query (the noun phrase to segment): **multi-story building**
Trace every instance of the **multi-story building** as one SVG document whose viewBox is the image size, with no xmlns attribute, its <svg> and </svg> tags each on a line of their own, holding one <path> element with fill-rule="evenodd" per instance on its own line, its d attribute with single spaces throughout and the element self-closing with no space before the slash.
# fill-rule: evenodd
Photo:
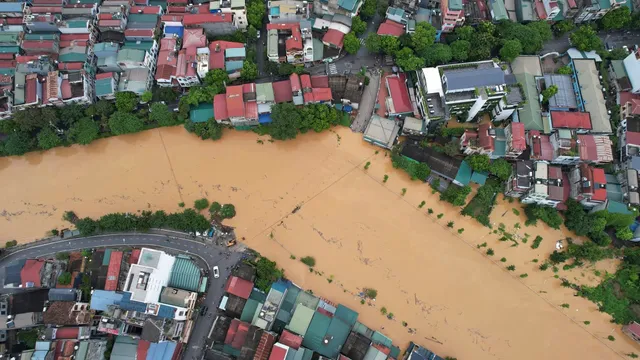
<svg viewBox="0 0 640 360">
<path fill-rule="evenodd" d="M 626 74 L 630 83 L 629 91 L 634 94 L 640 94 L 640 49 L 627 56 L 623 61 L 624 71 Z"/>
<path fill-rule="evenodd" d="M 604 0 L 600 1 L 596 0 L 576 0 L 576 8 L 578 8 L 573 20 L 577 23 L 581 23 L 598 20 L 608 13 L 611 10 L 619 8 L 621 6 L 625 5 L 626 2 L 621 0 Z"/>
<path fill-rule="evenodd" d="M 518 198 L 526 194 L 530 190 L 533 185 L 534 175 L 534 168 L 533 161 L 527 160 L 517 160 L 514 165 L 514 170 L 506 183 L 505 195 Z"/>
<path fill-rule="evenodd" d="M 256 87 L 254 83 L 239 85 L 227 86 L 226 90 L 226 94 L 219 94 L 214 97 L 214 117 L 217 122 L 222 123 L 230 124 L 238 128 L 248 128 L 259 124 L 258 105 L 256 101 Z"/>
<path fill-rule="evenodd" d="M 463 0 L 441 0 L 440 4 L 441 18 L 442 23 L 441 28 L 442 32 L 452 32 L 455 27 L 463 25 L 465 20 L 465 17 L 463 5 Z"/>
<path fill-rule="evenodd" d="M 357 15 L 364 1 L 360 0 L 314 0 L 313 5 L 314 12 L 320 16 L 328 14 L 331 15 L 339 14 L 348 16 L 353 17 Z"/>
<path fill-rule="evenodd" d="M 556 207 L 567 199 L 569 194 L 568 187 L 564 180 L 560 166 L 552 166 L 544 162 L 534 162 L 533 177 L 533 184 L 529 190 L 521 196 L 521 202 L 527 204 L 537 204 L 547 206 Z M 567 186 L 567 191 L 564 190 Z"/>
<path fill-rule="evenodd" d="M 416 71 L 418 80 L 415 84 L 416 104 L 421 116 L 430 123 L 441 122 L 448 119 L 447 107 L 445 105 L 443 88 L 439 71 L 435 68 L 425 68 Z"/>
<path fill-rule="evenodd" d="M 182 22 L 185 29 L 194 28 L 203 28 L 208 36 L 212 37 L 218 35 L 222 35 L 231 34 L 240 28 L 234 23 L 234 13 L 217 12 L 219 13 L 199 14 L 184 14 Z"/>
<path fill-rule="evenodd" d="M 231 22 L 232 26 L 239 30 L 245 30 L 248 26 L 248 22 L 246 12 L 245 0 L 214 0 L 209 3 L 209 12 L 214 13 L 218 13 L 225 14 L 232 17 L 232 21 Z"/>
<path fill-rule="evenodd" d="M 274 23 L 272 24 L 267 24 L 267 30 L 268 34 L 267 43 L 267 55 L 269 60 L 275 62 L 287 62 L 293 64 L 303 64 L 310 56 L 313 60 L 313 41 L 310 29 L 302 31 L 299 23 Z"/>
<path fill-rule="evenodd" d="M 465 155 L 480 154 L 485 154 L 494 159 L 503 157 L 512 158 L 516 158 L 522 154 L 526 148 L 526 144 L 524 126 L 522 123 L 512 123 L 503 128 L 494 128 L 490 123 L 480 124 L 477 131 L 466 130 L 460 139 L 460 149 Z"/>
<path fill-rule="evenodd" d="M 592 167 L 585 163 L 581 163 L 578 167 L 571 169 L 569 173 L 569 180 L 571 187 L 570 197 L 574 199 L 582 204 L 585 208 L 590 209 L 598 205 L 604 204 L 607 199 L 607 192 L 606 187 L 607 181 L 605 175 L 604 169 Z"/>
<path fill-rule="evenodd" d="M 278 23 L 300 22 L 302 20 L 309 18 L 310 10 L 309 5 L 307 1 L 285 0 L 278 0 L 274 1 L 268 1 L 268 16 L 269 22 Z"/>
</svg>

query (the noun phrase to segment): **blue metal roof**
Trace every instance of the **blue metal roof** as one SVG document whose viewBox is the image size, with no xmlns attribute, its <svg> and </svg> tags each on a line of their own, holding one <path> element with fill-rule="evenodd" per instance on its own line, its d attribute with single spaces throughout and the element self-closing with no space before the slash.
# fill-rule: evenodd
<svg viewBox="0 0 640 360">
<path fill-rule="evenodd" d="M 23 10 L 24 3 L 20 2 L 3 2 L 1 3 L 0 4 L 0 12 L 22 12 Z"/>
<path fill-rule="evenodd" d="M 184 27 L 182 26 L 165 26 L 164 29 L 164 34 L 167 35 L 174 35 L 174 34 L 181 38 L 183 37 L 184 31 Z"/>
<path fill-rule="evenodd" d="M 173 319 L 175 316 L 176 308 L 170 306 L 164 305 L 160 305 L 157 316 L 169 319 Z"/>
<path fill-rule="evenodd" d="M 246 57 L 246 50 L 243 46 L 242 48 L 230 48 L 225 50 L 225 57 L 228 58 L 235 58 L 239 57 L 243 58 Z"/>
<path fill-rule="evenodd" d="M 99 311 L 106 311 L 109 305 L 115 305 L 119 303 L 123 298 L 123 294 L 112 291 L 98 290 L 94 290 L 94 291 L 91 297 L 90 308 Z"/>
<path fill-rule="evenodd" d="M 241 70 L 244 62 L 241 60 L 237 61 L 226 61 L 225 64 L 225 68 L 227 72 L 234 72 L 237 70 Z"/>
<path fill-rule="evenodd" d="M 259 122 L 260 124 L 264 124 L 271 123 L 272 121 L 271 115 L 270 113 L 266 113 L 264 114 L 259 114 Z"/>
<path fill-rule="evenodd" d="M 157 343 L 151 343 L 147 352 L 146 360 L 171 360 L 176 348 L 177 344 L 175 342 L 167 341 Z"/>
<path fill-rule="evenodd" d="M 146 312 L 146 304 L 141 302 L 131 300 L 131 293 L 125 292 L 122 298 L 117 304 L 118 305 L 124 310 L 137 311 L 142 313 Z"/>
</svg>

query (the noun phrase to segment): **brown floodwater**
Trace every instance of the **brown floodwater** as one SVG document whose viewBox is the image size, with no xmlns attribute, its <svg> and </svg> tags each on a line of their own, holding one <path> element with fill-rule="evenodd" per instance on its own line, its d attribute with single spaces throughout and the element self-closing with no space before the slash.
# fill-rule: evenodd
<svg viewBox="0 0 640 360">
<path fill-rule="evenodd" d="M 468 359 L 614 359 L 631 352 L 640 353 L 640 348 L 630 340 L 594 304 L 573 295 L 573 291 L 562 287 L 551 270 L 541 271 L 537 268 L 553 249 L 556 241 L 570 234 L 543 227 L 524 227 L 524 215 L 511 211 L 519 205 L 501 200 L 492 214 L 494 224 L 504 223 L 508 231 L 530 239 L 525 243 L 500 242 L 497 235 L 469 218 L 459 216 L 459 210 L 439 201 L 427 185 L 410 181 L 406 175 L 392 168 L 387 153 L 364 142 L 361 136 L 343 127 L 320 134 L 306 134 L 293 141 L 259 144 L 257 135 L 247 132 L 226 131 L 221 141 L 201 141 L 178 126 L 100 140 L 88 146 L 74 146 L 18 157 L 0 158 L 0 240 L 30 241 L 44 236 L 49 229 L 68 227 L 61 218 L 65 210 L 73 210 L 80 216 L 97 217 L 105 213 L 155 209 L 177 212 L 180 201 L 190 205 L 199 198 L 235 204 L 238 215 L 228 223 L 236 227 L 238 236 L 246 238 L 246 244 L 279 263 L 291 280 L 317 294 L 356 309 L 364 323 L 385 333 L 404 347 L 408 341 L 418 342 L 442 355 Z M 595 270 L 614 272 L 616 263 L 611 261 L 584 268 L 558 272 L 559 276 L 581 284 L 596 284 Z M 364 287 L 374 288 L 379 292 L 376 301 L 362 305 L 357 295 Z M 313 272 L 292 257 L 314 256 L 317 264 Z M 537 234 L 544 238 L 538 250 L 529 246 Z M 395 315 L 391 320 L 381 314 L 382 306 Z M 485 256 L 487 247 L 495 250 L 495 256 Z M 507 265 L 516 265 L 516 271 L 506 271 Z M 372 164 L 368 170 L 362 169 L 368 160 Z M 606 340 L 612 334 L 616 341 Z"/>
</svg>

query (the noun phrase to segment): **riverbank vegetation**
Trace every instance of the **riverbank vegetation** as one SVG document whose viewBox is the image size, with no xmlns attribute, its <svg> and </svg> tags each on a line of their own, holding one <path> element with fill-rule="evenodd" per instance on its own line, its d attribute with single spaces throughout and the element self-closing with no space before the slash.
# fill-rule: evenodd
<svg viewBox="0 0 640 360">
<path fill-rule="evenodd" d="M 461 214 L 465 216 L 469 216 L 475 219 L 484 226 L 490 227 L 490 219 L 489 217 L 495 204 L 496 198 L 498 193 L 502 192 L 503 188 L 502 184 L 496 179 L 489 179 L 486 183 L 479 188 L 476 194 L 469 203 L 462 211 Z"/>
</svg>

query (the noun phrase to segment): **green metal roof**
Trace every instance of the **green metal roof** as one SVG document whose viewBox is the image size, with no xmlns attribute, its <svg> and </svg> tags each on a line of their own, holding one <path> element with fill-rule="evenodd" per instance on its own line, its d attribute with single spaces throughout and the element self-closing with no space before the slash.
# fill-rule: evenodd
<svg viewBox="0 0 640 360">
<path fill-rule="evenodd" d="M 200 274 L 200 270 L 193 260 L 180 257 L 177 257 L 172 269 L 168 286 L 191 291 L 197 291 L 199 286 Z"/>
<path fill-rule="evenodd" d="M 150 0 L 149 3 L 150 6 L 162 6 L 165 11 L 167 8 L 167 3 L 169 3 L 165 0 Z"/>
<path fill-rule="evenodd" d="M 532 74 L 520 73 L 522 74 L 515 74 L 517 80 L 521 84 L 526 95 L 526 104 L 524 104 L 523 109 L 519 110 L 518 113 L 519 120 L 524 124 L 526 131 L 534 130 L 543 131 L 544 129 L 541 114 L 541 110 L 538 98 L 538 93 L 534 77 Z"/>
<path fill-rule="evenodd" d="M 494 21 L 507 20 L 509 19 L 503 0 L 495 0 L 490 2 L 493 18 Z"/>
<path fill-rule="evenodd" d="M 318 61 L 323 60 L 324 56 L 323 57 L 324 46 L 321 40 L 314 38 L 313 39 L 313 59 L 314 61 Z"/>
<path fill-rule="evenodd" d="M 390 348 L 392 345 L 392 340 L 383 334 L 377 331 L 375 331 L 371 339 L 374 343 L 382 344 L 383 345 Z"/>
<path fill-rule="evenodd" d="M 256 84 L 256 101 L 259 102 L 274 102 L 275 100 L 273 88 L 271 82 L 267 82 L 269 83 L 264 83 Z"/>
<path fill-rule="evenodd" d="M 631 212 L 625 204 L 617 201 L 608 201 L 607 206 L 607 210 L 611 213 L 626 214 L 624 215 L 631 214 Z"/>
<path fill-rule="evenodd" d="M 240 350 L 234 348 L 229 345 L 224 345 L 222 349 L 222 352 L 233 356 L 238 357 L 240 356 Z"/>
<path fill-rule="evenodd" d="M 88 25 L 89 20 L 68 20 L 70 21 L 66 21 L 68 27 L 71 28 L 86 28 Z"/>
<path fill-rule="evenodd" d="M 313 295 L 305 291 L 301 291 L 303 292 L 300 292 L 296 300 L 296 304 L 302 304 L 307 307 L 312 309 L 316 309 L 318 305 L 319 301 L 319 299 Z"/>
<path fill-rule="evenodd" d="M 130 14 L 128 17 L 128 22 L 139 22 L 156 23 L 158 20 L 158 16 L 154 14 Z"/>
<path fill-rule="evenodd" d="M 59 61 L 62 62 L 83 62 L 87 59 L 87 55 L 83 53 L 71 52 L 63 54 L 59 54 Z"/>
<path fill-rule="evenodd" d="M 123 48 L 131 49 L 135 49 L 149 51 L 153 46 L 153 41 L 139 41 L 141 42 L 133 41 L 125 41 L 122 47 Z"/>
<path fill-rule="evenodd" d="M 0 74 L 4 75 L 13 76 L 16 74 L 15 68 L 0 68 Z"/>
<path fill-rule="evenodd" d="M 131 338 L 127 336 L 117 336 L 113 347 L 110 359 L 113 360 L 135 360 L 138 343 L 138 340 Z"/>
<path fill-rule="evenodd" d="M 249 297 L 249 298 L 257 301 L 260 303 L 264 303 L 266 300 L 267 295 L 263 292 L 257 289 L 258 288 L 253 288 L 253 289 Z"/>
<path fill-rule="evenodd" d="M 448 3 L 448 8 L 451 10 L 462 10 L 463 8 L 463 1 L 461 0 L 450 0 Z"/>
<path fill-rule="evenodd" d="M 202 103 L 198 107 L 191 109 L 190 114 L 190 120 L 195 123 L 199 123 L 206 122 L 210 119 L 214 117 L 214 111 L 213 107 L 211 103 Z"/>
<path fill-rule="evenodd" d="M 302 290 L 294 285 L 294 286 L 289 287 L 284 298 L 280 307 L 280 311 L 286 311 L 290 313 L 292 312 L 295 305 L 295 302 L 299 294 Z"/>
<path fill-rule="evenodd" d="M 331 320 L 329 327 L 326 334 L 327 337 L 331 337 L 328 344 L 322 343 L 322 350 L 317 351 L 321 354 L 331 358 L 336 358 L 338 355 L 342 346 L 345 342 L 350 332 L 351 327 L 340 319 L 334 316 Z"/>
<path fill-rule="evenodd" d="M 346 10 L 350 11 L 354 11 L 355 8 L 359 1 L 360 0 L 338 0 L 338 6 Z"/>
<path fill-rule="evenodd" d="M 107 250 L 106 248 L 103 258 L 102 266 L 108 266 L 110 261 L 110 257 L 112 252 L 112 249 L 108 248 Z"/>
<path fill-rule="evenodd" d="M 351 309 L 343 305 L 339 304 L 336 309 L 334 316 L 340 319 L 346 323 L 350 327 L 352 327 L 356 322 L 358 317 L 358 313 Z"/>
<path fill-rule="evenodd" d="M 302 345 L 314 351 L 326 356 L 324 349 L 323 340 L 328 330 L 331 323 L 331 318 L 319 312 L 315 312 L 303 339 Z"/>
<path fill-rule="evenodd" d="M 12 53 L 16 54 L 20 51 L 20 47 L 18 46 L 0 46 L 0 53 L 4 54 L 7 53 Z"/>
<path fill-rule="evenodd" d="M 398 359 L 398 357 L 400 354 L 400 348 L 396 346 L 392 346 L 390 349 L 390 356 L 394 358 L 394 359 Z"/>
<path fill-rule="evenodd" d="M 479 171 L 474 171 L 471 177 L 470 181 L 480 185 L 484 185 L 487 179 L 488 175 L 488 173 L 483 171 L 477 172 Z"/>
<path fill-rule="evenodd" d="M 607 9 L 611 8 L 611 4 L 609 0 L 599 0 L 600 9 Z"/>
<path fill-rule="evenodd" d="M 366 337 L 366 338 L 371 339 L 374 333 L 373 330 L 372 330 L 365 325 L 357 321 L 356 322 L 353 327 L 353 331 L 354 331 Z"/>
<path fill-rule="evenodd" d="M 127 48 L 123 48 L 118 51 L 117 59 L 116 57 L 117 62 L 122 62 L 126 60 L 129 60 L 135 62 L 141 62 L 143 61 L 145 56 L 145 50 Z"/>
<path fill-rule="evenodd" d="M 95 86 L 96 96 L 103 96 L 114 93 L 114 90 L 112 86 L 112 81 L 111 77 L 106 79 L 99 79 L 95 81 Z"/>
<path fill-rule="evenodd" d="M 18 38 L 18 34 L 17 33 L 13 33 L 10 32 L 6 33 L 0 33 L 0 42 L 16 42 Z"/>
<path fill-rule="evenodd" d="M 468 185 L 472 175 L 472 169 L 469 164 L 465 161 L 462 161 L 462 162 L 458 170 L 455 180 L 464 186 Z"/>
<path fill-rule="evenodd" d="M 87 356 L 89 346 L 89 342 L 87 341 L 82 341 L 78 343 L 78 349 L 75 355 L 75 359 L 78 360 L 85 360 Z"/>
<path fill-rule="evenodd" d="M 505 140 L 497 140 L 497 138 L 494 142 L 494 149 L 492 153 L 495 156 L 501 157 L 505 155 L 506 153 L 506 149 L 507 145 Z"/>
<path fill-rule="evenodd" d="M 240 318 L 240 320 L 246 322 L 251 323 L 255 314 L 256 311 L 261 304 L 261 303 L 257 301 L 252 299 L 248 299 L 242 312 Z"/>
<path fill-rule="evenodd" d="M 28 33 L 24 35 L 24 39 L 27 40 L 56 40 L 60 37 L 56 34 L 50 33 L 52 34 L 40 33 L 34 33 L 30 34 Z"/>
<path fill-rule="evenodd" d="M 620 79 L 627 76 L 626 70 L 624 66 L 623 60 L 611 60 L 610 64 L 613 69 L 614 72 L 617 79 Z"/>
<path fill-rule="evenodd" d="M 301 335 L 305 335 L 307 332 L 311 322 L 314 315 L 314 310 L 307 307 L 301 304 L 296 307 L 290 322 L 285 328 L 297 334 Z"/>
</svg>

